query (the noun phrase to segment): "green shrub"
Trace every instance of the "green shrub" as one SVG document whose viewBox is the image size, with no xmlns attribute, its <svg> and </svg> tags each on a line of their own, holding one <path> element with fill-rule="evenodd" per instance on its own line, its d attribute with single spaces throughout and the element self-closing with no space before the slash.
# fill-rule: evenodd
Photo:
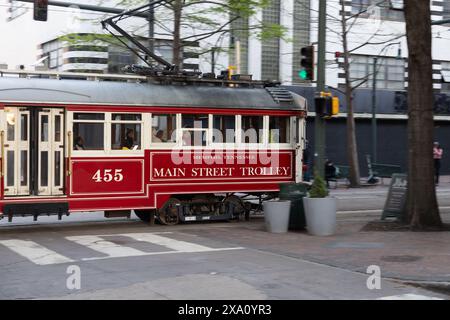
<svg viewBox="0 0 450 320">
<path fill-rule="evenodd" d="M 311 188 L 310 193 L 310 198 L 326 198 L 329 194 L 329 192 L 327 188 L 325 180 L 316 172 L 315 174 L 314 181 Z"/>
</svg>

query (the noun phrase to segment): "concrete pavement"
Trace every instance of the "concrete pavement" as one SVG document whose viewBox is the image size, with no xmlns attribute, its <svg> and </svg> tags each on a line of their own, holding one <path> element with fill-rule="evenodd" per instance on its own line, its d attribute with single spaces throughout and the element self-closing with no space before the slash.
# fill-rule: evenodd
<svg viewBox="0 0 450 320">
<path fill-rule="evenodd" d="M 353 189 L 339 188 L 331 193 L 339 200 L 338 233 L 330 237 L 312 237 L 302 230 L 281 235 L 266 233 L 263 217 L 253 217 L 250 222 L 226 223 L 188 224 L 174 227 L 156 226 L 150 227 L 137 221 L 105 220 L 98 214 L 75 215 L 58 223 L 54 217 L 41 219 L 38 223 L 33 223 L 30 218 L 16 220 L 16 225 L 0 222 L 0 299 L 227 299 L 390 299 L 433 298 L 450 299 L 450 232 L 430 233 L 361 231 L 369 221 L 379 220 L 387 193 L 387 186 L 377 186 L 372 188 Z M 79 266 L 82 273 L 82 289 L 73 291 L 66 288 L 67 268 L 71 265 Z M 381 267 L 382 290 L 368 290 L 367 285 L 367 268 L 373 265 Z M 450 212 L 445 208 L 450 206 L 450 185 L 442 184 L 438 191 L 444 221 L 450 224 Z M 416 287 L 417 283 L 424 286 L 437 292 Z"/>
</svg>

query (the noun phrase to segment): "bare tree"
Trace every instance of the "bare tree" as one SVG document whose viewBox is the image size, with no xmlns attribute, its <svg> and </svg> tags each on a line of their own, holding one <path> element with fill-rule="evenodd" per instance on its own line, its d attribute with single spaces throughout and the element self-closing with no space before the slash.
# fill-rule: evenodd
<svg viewBox="0 0 450 320">
<path fill-rule="evenodd" d="M 350 183 L 352 187 L 356 187 L 360 186 L 360 170 L 358 154 L 358 146 L 356 136 L 356 129 L 354 105 L 354 91 L 367 83 L 372 77 L 376 77 L 376 70 L 368 73 L 361 77 L 357 78 L 353 77 L 351 73 L 351 56 L 359 50 L 369 46 L 376 48 L 381 45 L 389 44 L 391 42 L 404 36 L 393 33 L 386 33 L 377 28 L 367 35 L 360 37 L 355 44 L 354 41 L 356 30 L 362 24 L 367 24 L 367 18 L 370 14 L 368 9 L 378 8 L 386 4 L 389 1 L 381 0 L 372 4 L 374 5 L 358 8 L 358 12 L 349 14 L 346 10 L 346 1 L 339 0 L 339 7 L 340 15 L 336 17 L 328 14 L 328 19 L 331 24 L 328 28 L 329 32 L 336 35 L 338 42 L 342 47 L 342 56 L 343 60 L 342 67 L 344 75 L 344 92 L 347 109 L 347 156 L 350 169 L 349 174 Z M 382 54 L 383 50 L 378 53 L 378 56 Z M 366 18 L 362 23 L 362 17 Z"/>
<path fill-rule="evenodd" d="M 354 106 L 354 101 L 353 99 L 355 90 L 366 84 L 372 77 L 376 76 L 376 72 L 371 71 L 361 77 L 357 78 L 353 77 L 351 73 L 351 60 L 353 54 L 366 47 L 371 47 L 375 50 L 382 45 L 388 45 L 393 41 L 404 37 L 404 34 L 398 34 L 381 30 L 381 25 L 373 30 L 368 34 L 356 36 L 359 27 L 367 25 L 367 19 L 371 14 L 370 9 L 379 8 L 386 5 L 390 1 L 385 0 L 374 1 L 373 5 L 363 4 L 356 13 L 349 13 L 346 9 L 347 1 L 338 0 L 336 5 L 330 1 L 327 5 L 341 14 L 337 15 L 327 14 L 328 25 L 327 28 L 329 35 L 334 34 L 334 38 L 328 37 L 327 42 L 342 46 L 341 56 L 344 62 L 338 64 L 336 70 L 342 67 L 344 78 L 344 89 L 339 91 L 343 93 L 345 97 L 347 109 L 347 156 L 350 169 L 349 174 L 350 183 L 352 187 L 356 187 L 360 186 L 360 175 L 358 153 L 358 148 L 356 136 L 356 128 Z M 376 56 L 380 56 L 384 52 L 383 48 Z M 302 1 L 297 1 L 298 5 L 302 5 Z M 331 63 L 327 64 L 331 69 Z"/>
<path fill-rule="evenodd" d="M 223 39 L 231 33 L 239 30 L 232 29 L 233 22 L 241 18 L 247 18 L 255 14 L 257 10 L 261 9 L 270 4 L 270 0 L 172 0 L 165 3 L 155 14 L 156 36 L 173 40 L 172 53 L 173 53 L 172 64 L 182 67 L 183 58 L 182 55 L 183 47 L 190 46 L 195 42 L 203 41 L 207 44 L 197 52 L 201 55 L 219 47 L 228 44 Z M 261 20 L 256 23 L 248 26 L 246 31 L 252 30 L 257 34 L 263 36 L 268 34 L 272 37 L 282 37 L 284 33 L 284 29 L 279 26 L 273 25 L 266 25 Z M 143 4 L 143 0 L 126 0 L 119 3 L 127 7 L 132 7 Z M 135 34 L 144 33 L 148 26 L 144 24 L 134 30 Z M 206 43 L 211 40 L 212 42 Z"/>
<path fill-rule="evenodd" d="M 431 227 L 442 227 L 442 222 L 440 217 L 436 194 L 436 190 L 434 178 L 434 165 L 432 156 L 434 131 L 433 107 L 434 101 L 432 75 L 432 39 L 430 1 L 420 0 L 410 0 L 404 2 L 409 53 L 408 72 L 409 76 L 408 97 L 408 112 L 409 120 L 408 124 L 409 174 L 409 180 L 407 210 L 408 214 L 407 219 L 413 229 L 425 229 Z"/>
</svg>

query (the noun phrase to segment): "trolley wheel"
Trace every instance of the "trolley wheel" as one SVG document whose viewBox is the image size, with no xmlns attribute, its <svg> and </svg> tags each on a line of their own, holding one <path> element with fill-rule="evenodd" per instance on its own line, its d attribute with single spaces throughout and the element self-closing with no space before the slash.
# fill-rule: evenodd
<svg viewBox="0 0 450 320">
<path fill-rule="evenodd" d="M 162 208 L 158 210 L 158 216 L 160 221 L 163 225 L 172 226 L 179 224 L 180 221 L 178 211 L 178 207 L 182 204 L 181 201 L 175 198 L 171 198 L 166 202 Z"/>
<path fill-rule="evenodd" d="M 224 201 L 224 205 L 225 209 L 225 211 L 229 204 L 233 205 L 234 208 L 233 213 L 233 218 L 237 218 L 239 221 L 240 216 L 244 214 L 245 214 L 246 210 L 245 206 L 242 200 L 238 197 L 234 195 L 227 197 Z"/>
<path fill-rule="evenodd" d="M 153 223 L 156 210 L 134 210 L 135 213 L 138 218 L 142 221 L 146 223 Z"/>
</svg>

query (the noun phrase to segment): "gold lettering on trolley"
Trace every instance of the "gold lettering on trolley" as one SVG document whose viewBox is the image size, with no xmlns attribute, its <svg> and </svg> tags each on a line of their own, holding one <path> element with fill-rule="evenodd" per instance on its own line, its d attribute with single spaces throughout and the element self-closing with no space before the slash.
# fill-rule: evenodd
<svg viewBox="0 0 450 320">
<path fill-rule="evenodd" d="M 154 169 L 154 177 L 158 178 L 173 177 L 186 177 L 186 169 L 176 168 L 170 168 L 166 169 Z"/>
<path fill-rule="evenodd" d="M 235 168 L 196 168 L 192 169 L 192 177 L 232 177 L 234 173 Z"/>
<path fill-rule="evenodd" d="M 244 168 L 240 168 L 242 176 L 289 176 L 290 171 L 290 167 L 242 167 Z"/>
<path fill-rule="evenodd" d="M 185 177 L 194 178 L 223 178 L 232 177 L 271 176 L 288 177 L 291 173 L 291 167 L 242 167 L 238 169 L 236 168 L 206 168 L 193 168 L 189 171 L 185 168 L 164 168 L 154 169 L 153 173 L 153 177 L 158 178 L 187 178 Z"/>
</svg>

